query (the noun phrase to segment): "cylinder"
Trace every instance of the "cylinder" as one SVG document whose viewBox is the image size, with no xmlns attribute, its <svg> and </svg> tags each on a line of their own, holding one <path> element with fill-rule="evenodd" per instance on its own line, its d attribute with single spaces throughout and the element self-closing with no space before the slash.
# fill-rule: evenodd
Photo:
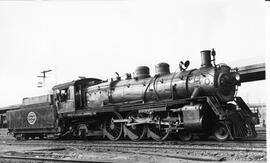
<svg viewBox="0 0 270 163">
<path fill-rule="evenodd" d="M 145 78 L 150 77 L 149 71 L 150 71 L 148 67 L 146 66 L 140 66 L 136 68 L 135 73 L 135 78 L 141 79 Z"/>
<path fill-rule="evenodd" d="M 205 51 L 201 51 L 201 67 L 212 67 L 211 60 L 211 51 L 209 50 L 203 50 Z"/>
<path fill-rule="evenodd" d="M 155 68 L 155 74 L 157 75 L 161 75 L 170 74 L 169 65 L 170 64 L 164 63 L 160 63 L 156 65 Z"/>
</svg>

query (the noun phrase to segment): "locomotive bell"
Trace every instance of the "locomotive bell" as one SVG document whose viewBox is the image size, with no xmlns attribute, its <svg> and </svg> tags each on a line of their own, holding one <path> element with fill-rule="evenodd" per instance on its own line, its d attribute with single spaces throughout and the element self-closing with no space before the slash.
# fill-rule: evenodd
<svg viewBox="0 0 270 163">
<path fill-rule="evenodd" d="M 212 67 L 211 60 L 211 51 L 209 50 L 204 50 L 202 51 L 201 52 L 201 67 Z"/>
</svg>

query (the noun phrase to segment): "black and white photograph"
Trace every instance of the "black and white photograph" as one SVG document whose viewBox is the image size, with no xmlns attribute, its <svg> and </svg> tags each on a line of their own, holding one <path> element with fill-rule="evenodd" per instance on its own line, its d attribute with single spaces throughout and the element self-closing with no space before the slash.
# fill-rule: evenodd
<svg viewBox="0 0 270 163">
<path fill-rule="evenodd" d="M 0 0 L 0 163 L 81 163 L 85 162 L 96 163 L 204 163 L 208 162 L 241 163 L 267 163 L 267 158 L 269 112 L 267 108 L 270 100 L 270 86 L 267 82 L 270 47 L 270 2 L 264 0 L 98 0 Z"/>
</svg>

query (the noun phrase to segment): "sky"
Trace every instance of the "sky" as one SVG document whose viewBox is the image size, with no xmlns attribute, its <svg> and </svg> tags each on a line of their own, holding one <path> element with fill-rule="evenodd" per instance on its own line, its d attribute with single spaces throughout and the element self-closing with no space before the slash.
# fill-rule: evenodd
<svg viewBox="0 0 270 163">
<path fill-rule="evenodd" d="M 134 72 L 136 67 L 143 65 L 149 66 L 151 74 L 154 75 L 154 66 L 161 62 L 167 62 L 170 66 L 171 72 L 175 72 L 180 61 L 190 60 L 190 68 L 200 68 L 200 51 L 215 48 L 217 54 L 216 63 L 225 63 L 233 67 L 265 62 L 266 56 L 266 37 L 268 22 L 266 22 L 269 14 L 266 10 L 266 2 L 262 0 L 207 0 L 203 1 L 197 0 L 192 1 L 184 0 L 147 0 L 83 0 L 79 1 L 71 0 L 33 0 L 21 1 L 0 1 L 0 88 L 1 92 L 0 107 L 21 103 L 23 98 L 47 94 L 53 85 L 74 80 L 80 76 L 93 77 L 105 80 L 115 76 L 115 71 L 121 75 Z M 266 80 L 257 82 L 245 83 L 239 88 L 239 95 L 250 103 L 266 102 Z M 42 70 L 53 69 L 48 74 L 44 88 L 38 88 L 37 83 L 43 80 L 37 77 Z"/>
</svg>

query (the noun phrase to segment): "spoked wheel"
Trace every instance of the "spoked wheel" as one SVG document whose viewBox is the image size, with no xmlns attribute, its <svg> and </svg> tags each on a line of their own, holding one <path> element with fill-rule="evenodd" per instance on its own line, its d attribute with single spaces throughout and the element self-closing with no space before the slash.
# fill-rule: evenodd
<svg viewBox="0 0 270 163">
<path fill-rule="evenodd" d="M 190 141 L 191 140 L 193 135 L 192 132 L 184 130 L 180 131 L 179 130 L 179 134 L 178 132 L 180 140 L 183 141 Z"/>
<path fill-rule="evenodd" d="M 127 135 L 128 136 L 130 140 L 135 141 L 136 141 L 140 140 L 144 138 L 147 132 L 147 128 L 145 124 L 139 124 L 137 125 L 127 126 L 126 124 L 124 127 L 125 135 Z M 141 118 L 145 117 L 143 115 L 137 112 L 132 112 L 128 114 L 127 119 L 130 119 L 132 121 L 135 119 Z"/>
<path fill-rule="evenodd" d="M 217 141 L 223 141 L 227 140 L 229 136 L 229 132 L 228 129 L 225 124 L 221 123 L 217 123 L 216 127 L 215 125 L 214 136 Z"/>
<path fill-rule="evenodd" d="M 149 124 L 148 127 L 148 133 L 151 138 L 157 141 L 162 141 L 168 138 L 171 132 L 171 128 L 170 125 L 164 124 L 162 124 L 162 120 L 161 120 L 160 116 L 157 116 L 154 118 L 156 122 L 159 122 L 156 124 Z"/>
<path fill-rule="evenodd" d="M 104 133 L 108 139 L 115 141 L 120 139 L 122 135 L 123 128 L 123 124 L 121 123 L 114 123 L 113 120 L 122 119 L 123 119 L 121 115 L 119 113 L 115 112 L 114 112 L 112 116 L 107 119 L 104 124 L 104 128 L 103 129 Z"/>
</svg>

